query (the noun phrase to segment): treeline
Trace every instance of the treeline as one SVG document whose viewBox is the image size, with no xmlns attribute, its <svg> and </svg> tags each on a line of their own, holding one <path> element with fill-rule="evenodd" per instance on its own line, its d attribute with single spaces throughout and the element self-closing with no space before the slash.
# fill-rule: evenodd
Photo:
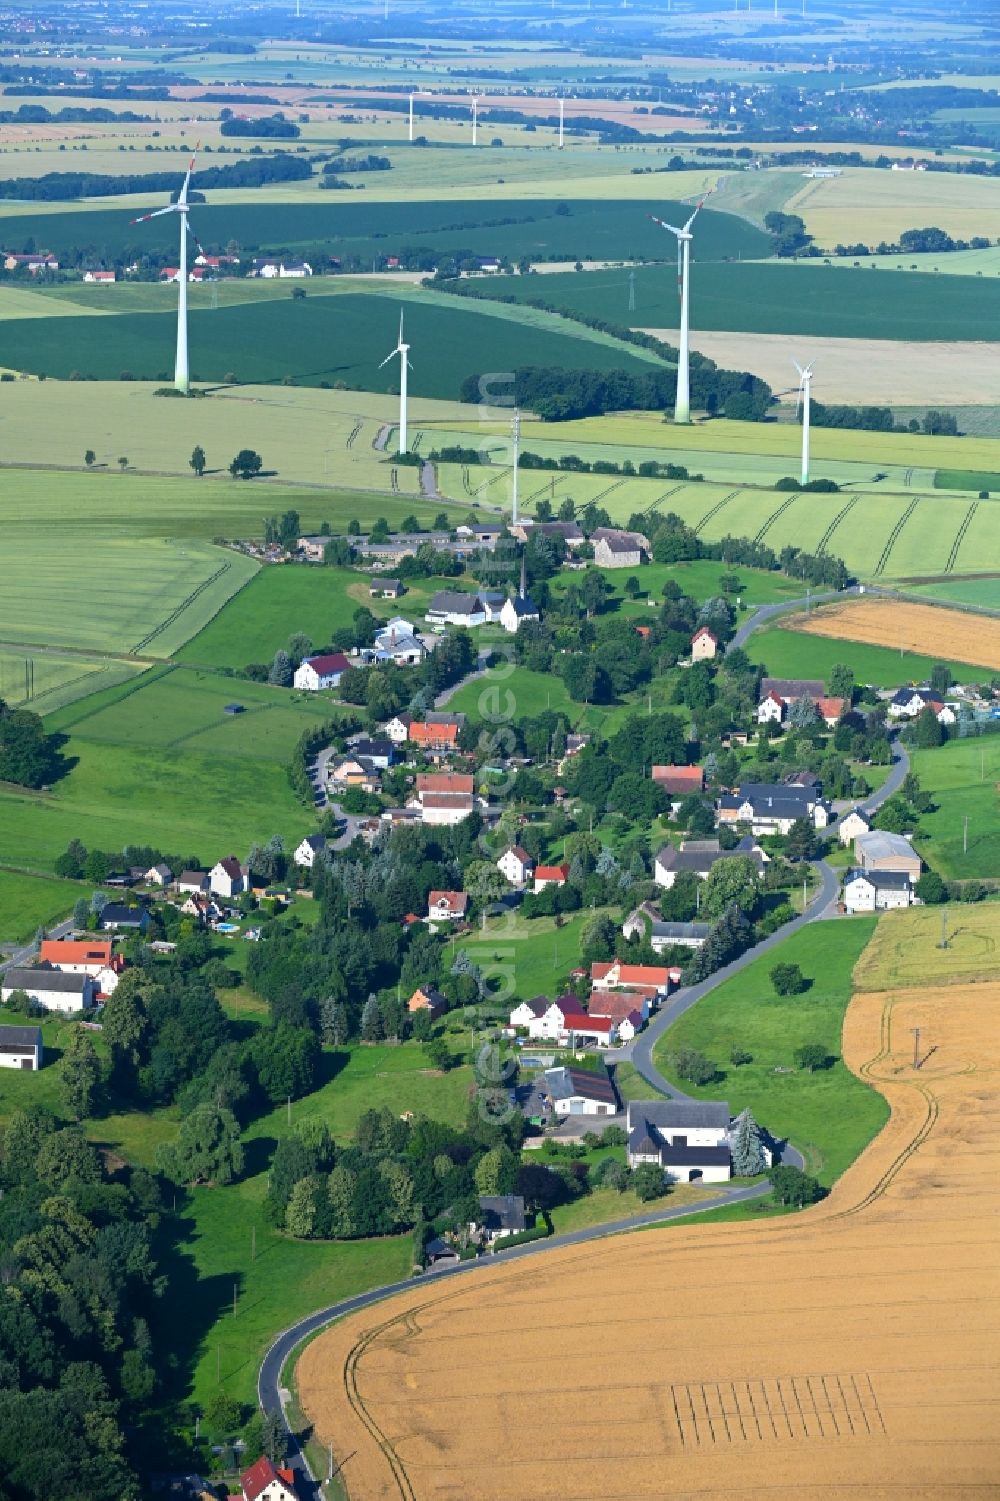
<svg viewBox="0 0 1000 1501">
<path fill-rule="evenodd" d="M 874 245 L 868 245 L 861 241 L 851 244 L 838 243 L 832 251 L 836 257 L 896 254 L 945 254 L 957 251 L 989 248 L 993 242 L 986 236 L 981 235 L 973 236 L 968 239 L 954 238 L 940 228 L 932 227 L 908 229 L 902 232 L 898 242 L 892 243 L 883 240 Z"/>
<path fill-rule="evenodd" d="M 174 171 L 119 176 L 99 175 L 80 172 L 51 172 L 36 178 L 12 178 L 0 182 L 0 198 L 61 201 L 98 196 L 118 196 L 135 193 L 176 193 L 178 186 L 178 174 Z M 192 176 L 192 188 L 199 189 L 259 187 L 269 183 L 307 179 L 312 175 L 312 167 L 307 160 L 285 154 L 255 156 L 229 165 L 204 169 Z"/>
<path fill-rule="evenodd" d="M 812 554 L 788 545 L 778 554 L 765 544 L 752 539 L 727 536 L 716 542 L 706 542 L 674 512 L 665 514 L 650 538 L 654 561 L 661 563 L 674 563 L 702 558 L 722 561 L 728 565 L 740 565 L 771 571 L 779 571 L 813 585 L 821 585 L 834 589 L 844 589 L 852 580 L 843 560 L 830 554 Z M 642 521 L 649 527 L 650 518 L 639 515 L 631 518 L 628 526 L 640 530 Z"/>
<path fill-rule="evenodd" d="M 254 118 L 233 117 L 223 120 L 220 127 L 220 134 L 225 137 L 248 137 L 294 139 L 302 135 L 299 126 L 277 114 L 273 116 Z"/>
<path fill-rule="evenodd" d="M 851 428 L 869 431 L 922 433 L 933 436 L 940 435 L 955 436 L 959 434 L 957 418 L 950 412 L 933 409 L 926 411 L 922 422 L 914 417 L 904 424 L 896 423 L 892 410 L 887 407 L 836 405 L 828 405 L 814 401 L 811 405 L 811 421 L 814 426 L 833 428 Z"/>
<path fill-rule="evenodd" d="M 4 1494 L 14 1498 L 75 1496 L 84 1501 L 138 1501 L 142 1489 L 126 1455 L 126 1435 L 135 1432 L 157 1390 L 164 1363 L 155 1359 L 150 1325 L 163 1284 L 153 1248 L 162 1213 L 157 1179 L 143 1169 L 130 1169 L 110 1153 L 106 1161 L 76 1125 L 61 1126 L 40 1106 L 14 1110 L 6 1123 L 0 1154 L 0 1347 L 0 1461 Z M 95 1055 L 87 1034 L 72 1028 L 62 1063 L 71 1076 L 81 1056 Z"/>
<path fill-rule="evenodd" d="M 132 123 L 149 122 L 152 117 L 130 111 L 115 111 L 104 107 L 88 108 L 68 105 L 57 110 L 49 110 L 46 106 L 32 105 L 22 105 L 16 110 L 0 110 L 0 124 L 71 123 L 101 122 Z"/>
<path fill-rule="evenodd" d="M 665 409 L 673 405 L 676 391 L 676 370 L 654 368 L 638 371 L 614 370 L 568 370 L 557 367 L 521 367 L 515 371 L 515 403 L 546 421 L 571 420 L 613 411 Z M 691 363 L 691 400 L 694 407 L 737 420 L 763 421 L 772 397 L 771 388 L 756 375 Z M 462 381 L 460 401 L 478 403 L 483 374 L 475 373 Z"/>
</svg>

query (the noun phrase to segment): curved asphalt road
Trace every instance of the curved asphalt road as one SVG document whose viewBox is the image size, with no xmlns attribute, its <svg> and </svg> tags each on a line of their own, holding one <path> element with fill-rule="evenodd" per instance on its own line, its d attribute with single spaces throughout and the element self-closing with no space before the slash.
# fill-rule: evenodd
<svg viewBox="0 0 1000 1501">
<path fill-rule="evenodd" d="M 659 1073 L 651 1059 L 654 1045 L 673 1022 L 717 987 L 809 923 L 833 916 L 840 876 L 822 859 L 813 864 L 820 878 L 820 888 L 803 913 L 704 981 L 687 988 L 666 1004 L 620 1059 L 628 1056 L 640 1074 L 666 1096 L 677 1099 L 687 1098 Z M 412 1278 L 347 1298 L 303 1318 L 279 1335 L 265 1355 L 258 1376 L 258 1399 L 263 1410 L 283 1412 L 281 1374 L 287 1359 L 302 1341 L 338 1319 L 414 1286 Z M 724 1205 L 756 1198 L 770 1190 L 766 1183 L 727 1191 L 691 1206 L 667 1207 L 555 1237 L 499 1253 L 506 1260 L 540 1255 L 553 1248 L 585 1243 L 641 1226 L 665 1223 Z M 859 805 L 871 813 L 898 790 L 910 768 L 906 749 L 897 741 L 893 742 L 894 761 L 884 785 Z M 733 639 L 730 648 L 742 645 L 753 630 L 790 607 L 788 603 L 760 608 Z M 289 1430 L 288 1462 L 315 1491 L 319 1490 L 296 1436 Z M 493 1264 L 492 1258 L 482 1258 L 426 1275 L 427 1280 L 469 1274 Z M 804 1167 L 804 1159 L 794 1147 L 785 1143 L 780 1159 L 791 1166 Z M 813 603 L 839 595 L 812 596 Z M 828 833 L 835 833 L 839 820 L 830 825 Z M 806 599 L 792 603 L 805 607 Z"/>
</svg>

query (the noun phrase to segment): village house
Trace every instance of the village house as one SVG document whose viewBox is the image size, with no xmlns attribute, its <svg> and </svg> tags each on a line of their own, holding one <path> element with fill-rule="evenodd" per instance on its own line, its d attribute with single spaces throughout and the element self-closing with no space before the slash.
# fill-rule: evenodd
<svg viewBox="0 0 1000 1501">
<path fill-rule="evenodd" d="M 846 814 L 840 821 L 838 828 L 838 836 L 841 843 L 846 846 L 852 843 L 859 835 L 871 832 L 871 818 L 861 808 L 855 807 Z"/>
<path fill-rule="evenodd" d="M 694 840 L 682 841 L 680 846 L 666 845 L 657 854 L 654 866 L 654 879 L 659 886 L 670 889 L 681 872 L 690 871 L 704 881 L 717 861 L 738 856 L 747 856 L 755 862 L 758 875 L 762 875 L 768 857 L 750 836 L 745 836 L 733 849 L 723 850 L 718 839 Z"/>
<path fill-rule="evenodd" d="M 657 1001 L 657 993 L 654 987 L 637 988 L 625 990 L 593 990 L 588 1001 L 588 1015 L 607 1018 L 615 1022 L 621 1022 L 634 1014 L 642 1025 L 647 1021 Z"/>
<path fill-rule="evenodd" d="M 598 567 L 607 568 L 639 567 L 645 557 L 651 556 L 651 546 L 648 538 L 643 534 L 615 528 L 599 527 L 590 536 L 594 551 L 594 562 Z"/>
<path fill-rule="evenodd" d="M 409 739 L 414 746 L 436 759 L 457 751 L 460 728 L 458 722 L 437 723 L 428 721 L 424 722 L 414 721 L 409 728 Z"/>
<path fill-rule="evenodd" d="M 918 901 L 908 872 L 901 870 L 873 870 L 869 872 L 853 868 L 845 871 L 843 881 L 843 901 L 845 910 L 849 913 L 882 911 L 907 907 Z"/>
<path fill-rule="evenodd" d="M 730 1115 L 728 1103 L 685 1100 L 642 1100 L 629 1102 L 627 1107 L 628 1163 L 633 1168 L 645 1163 L 657 1164 L 674 1181 L 701 1182 L 725 1182 L 732 1176 L 729 1140 Z"/>
<path fill-rule="evenodd" d="M 423 986 L 416 989 L 411 996 L 408 1002 L 408 1010 L 412 1015 L 422 1011 L 429 1012 L 433 1021 L 448 1010 L 448 999 L 439 991 L 429 986 Z"/>
<path fill-rule="evenodd" d="M 473 811 L 473 776 L 466 774 L 446 772 L 442 773 L 418 773 L 416 780 L 416 804 L 419 809 L 422 822 L 431 825 L 451 825 L 460 822 Z"/>
<path fill-rule="evenodd" d="M 710 931 L 710 924 L 699 922 L 672 922 L 662 920 L 654 904 L 647 903 L 631 912 L 623 925 L 622 932 L 625 939 L 642 938 L 648 932 L 650 944 L 656 953 L 662 953 L 666 948 L 676 945 L 692 948 L 700 948 L 706 940 Z"/>
<path fill-rule="evenodd" d="M 908 839 L 901 835 L 884 831 L 872 831 L 857 836 L 854 843 L 855 857 L 861 870 L 865 873 L 895 871 L 905 872 L 914 883 L 920 878 L 922 861 Z"/>
<path fill-rule="evenodd" d="M 427 647 L 417 634 L 415 625 L 401 617 L 395 617 L 375 634 L 372 647 L 363 649 L 361 656 L 365 661 L 383 664 L 388 663 L 402 667 L 419 665 L 429 653 Z"/>
<path fill-rule="evenodd" d="M 114 951 L 113 940 L 92 938 L 85 940 L 42 940 L 39 953 L 39 963 L 67 973 L 87 974 L 95 981 L 96 998 L 103 998 L 112 994 L 125 967 L 125 959 Z"/>
<path fill-rule="evenodd" d="M 702 793 L 705 785 L 705 774 L 701 766 L 652 765 L 652 781 L 671 796 L 681 798 Z"/>
<path fill-rule="evenodd" d="M 353 742 L 351 749 L 354 754 L 369 763 L 378 770 L 388 769 L 395 762 L 395 747 L 389 738 L 375 740 L 364 737 Z"/>
<path fill-rule="evenodd" d="M 592 1017 L 583 1011 L 579 1001 L 571 994 L 550 1002 L 544 997 L 521 1003 L 510 1012 L 510 1026 L 526 1028 L 531 1039 L 560 1043 L 592 1041 L 599 1046 L 608 1046 L 616 1040 L 617 1034 L 614 1022 L 610 1018 Z"/>
<path fill-rule="evenodd" d="M 97 991 L 96 982 L 89 974 L 69 973 L 41 967 L 31 968 L 11 967 L 6 970 L 0 981 L 0 998 L 6 1003 L 15 991 L 22 991 L 32 1000 L 47 1010 L 68 1013 L 89 1009 L 94 1003 Z"/>
<path fill-rule="evenodd" d="M 535 869 L 535 863 L 531 856 L 520 846 L 515 845 L 510 847 L 495 863 L 510 884 L 518 888 L 523 887 L 532 876 Z"/>
<path fill-rule="evenodd" d="M 238 896 L 246 890 L 246 882 L 243 869 L 237 857 L 231 855 L 218 861 L 209 873 L 209 888 L 213 894 L 230 899 Z"/>
<path fill-rule="evenodd" d="M 0 1068 L 12 1068 L 20 1070 L 37 1071 L 41 1068 L 43 1060 L 43 1039 L 40 1027 L 0 1024 Z"/>
<path fill-rule="evenodd" d="M 261 1458 L 249 1469 L 241 1474 L 240 1481 L 243 1501 L 299 1501 L 294 1484 L 294 1473 L 290 1468 L 278 1468 L 267 1456 Z"/>
<path fill-rule="evenodd" d="M 297 550 L 307 562 L 322 564 L 325 559 L 326 549 L 331 540 L 330 535 L 318 534 L 319 535 L 302 536 L 297 539 Z"/>
<path fill-rule="evenodd" d="M 185 870 L 177 877 L 176 886 L 179 894 L 192 893 L 199 893 L 208 889 L 208 873 L 197 870 Z"/>
<path fill-rule="evenodd" d="M 560 521 L 539 522 L 530 518 L 525 518 L 510 526 L 511 535 L 521 542 L 526 543 L 532 535 L 537 535 L 560 540 L 565 544 L 568 550 L 574 551 L 586 543 L 586 537 L 577 523 Z"/>
<path fill-rule="evenodd" d="M 163 862 L 152 865 L 144 874 L 144 879 L 147 884 L 163 888 L 171 884 L 173 880 L 173 871 Z"/>
<path fill-rule="evenodd" d="M 326 836 L 320 833 L 314 833 L 304 837 L 293 853 L 293 860 L 296 865 L 308 869 L 312 869 L 318 856 L 325 850 L 327 842 Z"/>
<path fill-rule="evenodd" d="M 222 916 L 222 908 L 212 897 L 193 893 L 188 895 L 181 905 L 180 910 L 184 915 L 192 917 L 206 927 Z"/>
<path fill-rule="evenodd" d="M 400 579 L 384 577 L 373 579 L 368 590 L 371 598 L 386 599 L 394 600 L 400 598 L 404 590 Z"/>
<path fill-rule="evenodd" d="M 693 635 L 691 645 L 691 658 L 693 662 L 715 659 L 719 645 L 718 639 L 712 631 L 706 626 L 702 625 Z"/>
<path fill-rule="evenodd" d="M 382 728 L 384 733 L 393 743 L 398 745 L 406 742 L 409 737 L 411 727 L 415 722 L 413 716 L 407 712 L 401 712 L 390 719 Z"/>
<path fill-rule="evenodd" d="M 628 964 L 616 958 L 612 961 L 592 963 L 590 976 L 592 987 L 599 990 L 629 989 L 633 988 L 650 989 L 657 997 L 666 996 L 671 985 L 671 971 L 668 967 Z"/>
<path fill-rule="evenodd" d="M 105 930 L 144 933 L 149 920 L 147 911 L 141 907 L 133 907 L 122 904 L 108 903 L 102 908 L 99 918 L 99 926 Z"/>
<path fill-rule="evenodd" d="M 550 885 L 561 887 L 568 881 L 570 868 L 568 862 L 555 865 L 537 865 L 534 872 L 533 892 L 537 894 Z"/>
<path fill-rule="evenodd" d="M 548 998 L 544 996 L 539 996 L 530 1000 L 520 1002 L 514 1007 L 509 1016 L 509 1027 L 514 1028 L 530 1028 L 533 1022 L 537 1022 L 544 1016 L 550 1005 Z"/>
<path fill-rule="evenodd" d="M 83 280 L 86 283 L 106 285 L 116 283 L 116 274 L 115 270 L 95 269 L 97 270 L 89 270 L 84 273 Z"/>
<path fill-rule="evenodd" d="M 468 905 L 468 896 L 465 892 L 445 891 L 431 891 L 428 895 L 428 910 L 426 919 L 427 923 L 460 921 L 465 919 Z"/>
<path fill-rule="evenodd" d="M 718 801 L 717 822 L 719 826 L 747 824 L 754 835 L 771 834 L 786 835 L 797 820 L 806 819 L 818 830 L 826 829 L 832 818 L 832 808 L 819 797 L 816 788 L 782 784 L 743 784 L 737 794 L 724 794 Z"/>
<path fill-rule="evenodd" d="M 500 1239 L 524 1231 L 527 1226 L 524 1197 L 517 1195 L 485 1195 L 479 1197 L 480 1218 L 478 1224 L 470 1225 L 470 1231 L 481 1230 L 487 1242 L 491 1244 Z"/>
<path fill-rule="evenodd" d="M 597 1072 L 569 1067 L 545 1070 L 543 1088 L 551 1100 L 553 1112 L 556 1116 L 578 1115 L 597 1116 L 615 1115 L 619 1109 L 618 1097 L 607 1071 Z"/>
<path fill-rule="evenodd" d="M 430 600 L 424 619 L 431 625 L 450 625 L 472 627 L 484 624 L 488 617 L 486 605 L 479 595 L 459 591 L 443 590 L 437 592 Z"/>
<path fill-rule="evenodd" d="M 294 673 L 293 678 L 294 687 L 299 690 L 316 691 L 338 687 L 345 672 L 349 670 L 351 664 L 342 652 L 317 655 L 303 660 Z"/>
<path fill-rule="evenodd" d="M 942 695 L 935 690 L 920 688 L 900 688 L 888 701 L 886 708 L 887 717 L 894 719 L 915 718 L 927 707 L 932 708 L 938 715 L 944 706 Z"/>
</svg>

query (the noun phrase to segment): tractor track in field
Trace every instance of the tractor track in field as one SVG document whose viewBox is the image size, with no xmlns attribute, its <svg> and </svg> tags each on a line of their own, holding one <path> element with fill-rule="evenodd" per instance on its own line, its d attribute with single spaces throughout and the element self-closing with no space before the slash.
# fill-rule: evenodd
<svg viewBox="0 0 1000 1501">
<path fill-rule="evenodd" d="M 678 483 L 655 499 L 646 510 L 642 514 L 650 516 L 657 511 L 662 503 L 680 490 L 684 488 L 684 483 Z"/>
<path fill-rule="evenodd" d="M 854 494 L 835 516 L 823 534 L 817 547 L 817 556 L 824 554 L 834 533 L 843 520 L 847 517 L 854 507 L 862 498 L 860 494 Z"/>
<path fill-rule="evenodd" d="M 704 528 L 725 506 L 740 494 L 740 489 L 736 489 L 726 495 L 705 513 L 693 528 L 695 535 L 701 535 Z"/>
<path fill-rule="evenodd" d="M 874 570 L 874 575 L 879 577 L 883 574 L 893 548 L 908 521 L 920 502 L 920 497 L 915 497 L 909 504 L 893 528 L 884 547 Z"/>
<path fill-rule="evenodd" d="M 626 479 L 618 479 L 601 491 L 596 494 L 592 499 L 591 503 L 595 505 L 624 485 Z"/>
<path fill-rule="evenodd" d="M 130 649 L 129 656 L 136 657 L 183 614 L 196 599 L 229 571 L 232 565 L 228 560 L 187 595 L 171 614 Z"/>
<path fill-rule="evenodd" d="M 770 528 L 789 508 L 801 495 L 801 490 L 792 493 L 780 504 L 759 529 L 752 540 L 756 543 L 761 543 Z"/>
<path fill-rule="evenodd" d="M 346 442 L 346 448 L 351 449 L 362 430 L 364 424 L 363 420 L 359 420 L 354 427 L 348 436 Z"/>
<path fill-rule="evenodd" d="M 945 573 L 951 573 L 954 568 L 960 548 L 971 523 L 978 509 L 979 502 L 975 501 L 970 506 L 959 528 L 954 540 L 944 569 Z"/>
</svg>

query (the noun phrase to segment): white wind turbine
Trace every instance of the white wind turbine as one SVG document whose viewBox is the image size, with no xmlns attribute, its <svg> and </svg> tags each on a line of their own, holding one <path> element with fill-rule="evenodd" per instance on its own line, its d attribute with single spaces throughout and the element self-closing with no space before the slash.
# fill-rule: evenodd
<svg viewBox="0 0 1000 1501">
<path fill-rule="evenodd" d="M 174 383 L 177 390 L 186 395 L 189 391 L 189 374 L 187 328 L 187 290 L 188 280 L 187 257 L 187 239 L 189 234 L 194 238 L 188 219 L 188 194 L 195 158 L 192 154 L 177 200 L 165 208 L 136 218 L 130 223 L 137 224 L 172 213 L 180 214 L 180 246 L 178 272 L 178 318 Z M 194 240 L 200 252 L 201 246 Z"/>
<path fill-rule="evenodd" d="M 689 328 L 690 249 L 693 237 L 691 228 L 705 201 L 704 197 L 681 229 L 653 216 L 653 221 L 676 236 L 678 245 L 678 288 L 680 299 L 680 329 L 679 350 L 674 419 L 676 424 L 690 423 Z"/>
<path fill-rule="evenodd" d="M 397 354 L 400 359 L 400 405 L 398 453 L 406 453 L 408 449 L 407 414 L 408 392 L 408 370 L 412 368 L 409 359 L 410 345 L 404 341 L 404 316 L 401 309 L 399 335 L 397 345 L 381 363 L 379 369 L 384 368 Z"/>
<path fill-rule="evenodd" d="M 802 367 L 794 359 L 792 362 L 799 375 L 797 413 L 801 404 L 802 416 L 802 442 L 801 485 L 806 486 L 809 482 L 810 448 L 811 383 L 813 372 L 812 364 Z"/>
</svg>

